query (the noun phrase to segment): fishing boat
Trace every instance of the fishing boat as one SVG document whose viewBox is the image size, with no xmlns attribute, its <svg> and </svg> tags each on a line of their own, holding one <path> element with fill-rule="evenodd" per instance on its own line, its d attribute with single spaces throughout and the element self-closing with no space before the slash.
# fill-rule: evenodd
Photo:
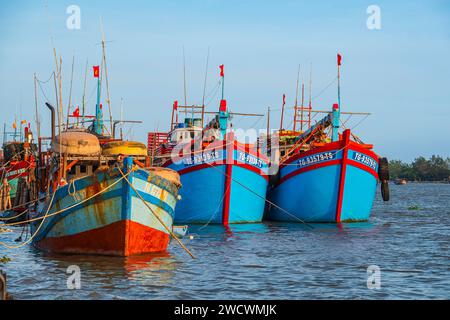
<svg viewBox="0 0 450 320">
<path fill-rule="evenodd" d="M 272 184 L 268 196 L 269 202 L 268 219 L 278 221 L 305 222 L 330 222 L 334 223 L 356 221 L 365 221 L 369 219 L 378 181 L 382 182 L 383 199 L 387 201 L 389 197 L 387 184 L 388 176 L 387 160 L 378 156 L 373 150 L 373 145 L 364 143 L 347 128 L 342 133 L 340 119 L 342 113 L 339 104 L 334 104 L 331 111 L 326 112 L 326 116 L 314 124 L 311 124 L 311 115 L 313 111 L 310 102 L 309 106 L 304 106 L 302 96 L 302 106 L 294 106 L 294 130 L 290 131 L 281 130 L 272 137 L 280 141 L 277 149 L 272 151 L 278 153 L 279 171 Z M 338 54 L 338 76 L 339 74 L 340 58 Z M 298 131 L 295 124 L 299 124 L 302 127 Z M 338 99 L 340 94 L 338 84 Z"/>
<path fill-rule="evenodd" d="M 223 93 L 224 72 L 222 64 L 220 77 L 222 82 L 222 98 L 220 102 L 219 112 L 214 112 L 214 118 L 204 126 L 204 106 L 179 106 L 177 100 L 173 105 L 171 130 L 167 133 L 149 132 L 149 152 L 155 164 L 175 170 L 180 174 L 183 187 L 180 191 L 181 200 L 177 206 L 175 217 L 176 223 L 187 224 L 224 224 L 261 222 L 263 217 L 268 180 L 268 172 L 269 160 L 252 144 L 245 144 L 238 141 L 230 128 L 230 117 L 233 113 L 229 112 Z M 185 115 L 184 122 L 179 121 L 179 116 Z M 200 114 L 199 118 L 194 117 Z"/>
<path fill-rule="evenodd" d="M 178 199 L 178 191 L 181 186 L 178 173 L 170 169 L 150 167 L 145 144 L 132 141 L 125 141 L 109 134 L 114 129 L 105 127 L 100 99 L 100 87 L 99 66 L 94 66 L 94 77 L 98 79 L 96 111 L 95 116 L 88 117 L 76 110 L 72 116 L 92 119 L 92 124 L 88 128 L 75 126 L 66 128 L 56 135 L 55 124 L 55 108 L 47 102 L 52 115 L 52 132 L 50 156 L 45 164 L 46 172 L 43 185 L 47 186 L 44 191 L 45 199 L 38 203 L 36 212 L 31 218 L 33 243 L 38 248 L 48 252 L 59 253 L 125 256 L 166 251 L 171 238 L 175 207 Z"/>
<path fill-rule="evenodd" d="M 393 182 L 397 185 L 405 185 L 407 184 L 407 180 L 405 179 L 397 179 Z"/>
<path fill-rule="evenodd" d="M 13 125 L 15 132 L 6 132 L 6 125 L 4 131 L 4 138 L 2 163 L 0 169 L 0 210 L 3 218 L 10 222 L 23 221 L 26 217 L 25 212 L 29 203 L 35 200 L 37 195 L 37 190 L 35 173 L 36 165 L 37 146 L 34 142 L 34 139 L 30 124 L 23 129 L 23 134 L 17 132 L 17 125 L 15 121 Z M 22 120 L 20 132 L 22 132 L 22 125 L 27 123 Z M 7 138 L 12 135 L 12 140 Z"/>
</svg>

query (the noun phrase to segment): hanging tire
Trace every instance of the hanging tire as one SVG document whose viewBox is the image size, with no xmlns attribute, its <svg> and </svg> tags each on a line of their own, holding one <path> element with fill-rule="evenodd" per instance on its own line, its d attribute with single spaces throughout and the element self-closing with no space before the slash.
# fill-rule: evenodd
<svg viewBox="0 0 450 320">
<path fill-rule="evenodd" d="M 383 201 L 389 201 L 390 197 L 389 191 L 389 187 L 388 182 L 390 177 L 389 170 L 389 163 L 387 158 L 384 157 L 379 159 L 378 175 L 381 183 L 381 192 Z"/>
<path fill-rule="evenodd" d="M 382 181 L 388 181 L 389 179 L 389 163 L 387 159 L 388 158 L 382 157 L 384 158 L 379 158 L 379 165 L 378 172 L 379 180 Z"/>
<path fill-rule="evenodd" d="M 381 193 L 383 201 L 389 201 L 390 198 L 389 185 L 387 180 L 385 180 L 381 182 Z"/>
</svg>

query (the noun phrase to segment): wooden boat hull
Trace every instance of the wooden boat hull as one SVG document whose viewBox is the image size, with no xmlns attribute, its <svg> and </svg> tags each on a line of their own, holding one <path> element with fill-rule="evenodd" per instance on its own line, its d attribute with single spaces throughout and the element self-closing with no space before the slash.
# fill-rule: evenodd
<svg viewBox="0 0 450 320">
<path fill-rule="evenodd" d="M 19 179 L 27 177 L 29 175 L 30 171 L 35 169 L 35 163 L 26 161 L 19 161 L 11 164 L 6 167 L 2 170 L 0 168 L 0 176 L 5 177 L 8 181 L 11 188 L 10 195 L 13 202 L 16 196 L 18 183 Z"/>
<path fill-rule="evenodd" d="M 49 214 L 62 210 L 69 209 L 59 214 L 47 218 L 39 228 L 41 221 L 32 222 L 32 231 L 37 233 L 33 241 L 36 247 L 46 251 L 58 253 L 93 254 L 103 255 L 126 256 L 145 253 L 162 252 L 166 251 L 170 238 L 168 231 L 147 208 L 124 178 L 118 183 L 122 176 L 115 168 L 110 172 L 101 172 L 93 176 L 79 179 L 72 184 L 59 188 L 56 193 Z M 174 212 L 177 199 L 178 188 L 166 180 L 145 170 L 139 169 L 130 174 L 128 179 L 167 227 L 172 228 Z M 114 186 L 87 202 L 79 203 L 104 190 L 117 182 Z M 41 216 L 46 212 L 47 206 L 41 209 Z"/>
<path fill-rule="evenodd" d="M 307 222 L 329 222 L 334 223 L 356 221 L 365 221 L 369 219 L 370 214 L 375 195 L 378 178 L 378 158 L 376 154 L 369 150 L 360 147 L 357 143 L 342 140 L 319 147 L 307 152 L 295 155 L 280 166 L 280 181 L 269 191 L 268 199 L 288 212 L 289 214 L 273 206 L 269 206 L 268 215 L 269 220 L 281 221 L 300 222 L 300 220 Z"/>
<path fill-rule="evenodd" d="M 245 149 L 243 145 L 236 141 L 231 142 L 227 146 L 221 141 L 210 145 L 201 155 L 181 157 L 178 161 L 166 163 L 167 167 L 177 171 L 180 175 L 183 186 L 180 191 L 181 200 L 176 207 L 175 222 L 183 224 L 221 224 L 226 225 L 236 223 L 248 223 L 261 222 L 263 218 L 268 181 L 267 173 L 268 167 L 268 161 L 262 156 Z"/>
</svg>

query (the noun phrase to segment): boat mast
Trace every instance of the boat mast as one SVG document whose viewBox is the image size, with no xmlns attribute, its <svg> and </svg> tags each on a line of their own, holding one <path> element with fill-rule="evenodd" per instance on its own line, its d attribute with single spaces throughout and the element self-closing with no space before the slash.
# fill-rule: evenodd
<svg viewBox="0 0 450 320">
<path fill-rule="evenodd" d="M 223 64 L 219 66 L 220 70 L 220 74 L 222 86 L 222 98 L 220 102 L 219 115 L 219 124 L 222 135 L 222 137 L 225 137 L 228 124 L 229 115 L 227 111 L 227 104 L 225 99 L 224 98 L 224 66 Z"/>
<path fill-rule="evenodd" d="M 296 87 L 295 99 L 294 112 L 293 130 L 295 133 L 296 129 L 296 125 L 298 113 L 298 97 L 299 83 L 300 69 L 300 65 L 299 63 L 298 68 L 297 78 Z"/>
<path fill-rule="evenodd" d="M 87 80 L 88 64 L 88 59 L 86 59 L 85 73 L 83 89 L 82 106 L 82 122 L 84 128 L 85 122 L 85 102 L 86 84 Z M 77 119 L 77 126 L 78 124 L 78 117 Z"/>
<path fill-rule="evenodd" d="M 333 107 L 333 122 L 332 137 L 332 141 L 338 141 L 339 139 L 340 116 L 341 107 L 340 100 L 340 70 L 341 60 L 341 56 L 338 52 L 337 57 L 337 73 L 338 93 L 338 104 L 334 104 Z"/>
<path fill-rule="evenodd" d="M 284 115 L 285 101 L 285 94 L 283 94 L 282 99 L 282 106 L 281 113 L 280 126 L 280 130 L 279 128 L 280 132 L 281 132 L 283 128 L 283 119 Z"/>
<path fill-rule="evenodd" d="M 205 73 L 204 84 L 202 100 L 202 107 L 201 124 L 202 129 L 204 125 L 204 116 L 205 100 L 206 90 L 207 80 L 209 61 L 210 52 L 210 48 L 208 45 L 208 50 L 206 62 Z"/>
<path fill-rule="evenodd" d="M 40 145 L 40 139 L 41 135 L 40 130 L 40 122 L 38 106 L 38 102 L 37 87 L 37 82 L 36 73 L 34 73 L 34 81 L 35 99 L 35 110 L 36 126 L 38 141 Z"/>
<path fill-rule="evenodd" d="M 186 77 L 186 71 L 185 54 L 185 49 L 183 45 L 183 77 L 184 95 L 184 106 L 187 106 L 187 94 Z M 185 108 L 185 116 L 187 116 L 187 108 Z"/>
<path fill-rule="evenodd" d="M 73 55 L 72 65 L 71 74 L 70 88 L 69 93 L 69 97 L 67 110 L 67 128 L 69 127 L 69 123 L 70 117 L 69 118 L 70 113 L 71 103 L 72 94 L 73 80 L 74 66 L 75 56 Z"/>
<path fill-rule="evenodd" d="M 93 67 L 94 71 L 94 77 L 97 78 L 97 96 L 96 109 L 96 113 L 94 123 L 94 132 L 99 135 L 103 135 L 103 120 L 102 109 L 100 104 L 101 90 L 101 83 L 100 74 L 99 76 L 100 71 L 99 70 L 100 66 L 95 66 Z"/>
<path fill-rule="evenodd" d="M 105 49 L 105 37 L 102 18 L 100 18 L 101 29 L 102 37 L 102 62 L 104 66 L 105 72 L 106 87 L 107 95 L 107 102 L 106 100 L 108 107 L 110 120 L 111 130 L 111 134 L 113 130 L 113 122 L 111 105 L 110 100 L 109 82 L 108 79 L 107 67 Z"/>
<path fill-rule="evenodd" d="M 309 96 L 308 113 L 308 130 L 311 126 L 311 119 L 312 101 L 312 62 L 310 65 L 310 75 L 309 92 Z"/>
</svg>

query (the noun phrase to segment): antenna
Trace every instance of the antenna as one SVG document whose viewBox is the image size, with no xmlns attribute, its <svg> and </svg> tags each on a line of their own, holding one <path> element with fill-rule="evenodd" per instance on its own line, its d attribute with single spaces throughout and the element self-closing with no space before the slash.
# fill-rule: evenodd
<svg viewBox="0 0 450 320">
<path fill-rule="evenodd" d="M 183 44 L 183 73 L 184 95 L 184 105 L 187 106 L 187 96 L 186 79 L 186 70 L 185 53 L 185 49 Z M 185 109 L 185 115 L 187 115 L 187 109 Z"/>
<path fill-rule="evenodd" d="M 63 127 L 63 121 L 64 117 L 63 110 L 62 89 L 62 58 L 60 55 L 59 70 L 58 84 L 59 86 L 59 124 L 62 129 Z"/>
<path fill-rule="evenodd" d="M 113 130 L 113 122 L 111 104 L 110 98 L 109 83 L 108 78 L 107 67 L 105 49 L 105 36 L 103 26 L 103 21 L 101 16 L 100 18 L 100 22 L 102 37 L 102 50 L 103 56 L 102 56 L 104 68 L 105 70 L 105 74 L 107 97 L 107 102 L 109 113 L 111 129 L 111 134 Z"/>
<path fill-rule="evenodd" d="M 35 98 L 35 109 L 36 127 L 38 139 L 39 144 L 40 142 L 40 123 L 38 105 L 38 101 L 37 88 L 37 84 L 36 73 L 34 73 L 34 80 Z"/>
<path fill-rule="evenodd" d="M 120 112 L 120 119 L 121 123 L 120 130 L 120 137 L 122 141 L 123 139 L 123 97 L 121 97 Z M 114 136 L 113 138 L 115 138 Z"/>
<path fill-rule="evenodd" d="M 297 80 L 296 85 L 295 103 L 295 106 L 299 105 L 298 104 L 298 96 L 299 84 L 300 68 L 300 63 L 298 66 Z"/>
<path fill-rule="evenodd" d="M 210 48 L 208 45 L 208 49 L 206 62 L 205 73 L 204 84 L 202 102 L 202 128 L 204 124 L 204 114 L 205 102 L 206 88 L 208 71 L 210 52 Z"/>
<path fill-rule="evenodd" d="M 284 115 L 285 101 L 285 94 L 283 94 L 282 99 L 282 105 L 281 114 L 280 127 L 280 131 L 284 130 L 283 129 L 283 119 Z"/>
<path fill-rule="evenodd" d="M 86 59 L 85 75 L 84 80 L 83 90 L 82 103 L 82 121 L 84 127 L 85 119 L 85 101 L 86 85 L 87 81 L 88 63 L 88 59 Z M 77 119 L 77 126 L 78 124 L 78 117 Z"/>
<path fill-rule="evenodd" d="M 72 63 L 71 76 L 70 88 L 69 92 L 69 96 L 67 112 L 67 129 L 69 126 L 69 122 L 70 116 L 69 118 L 70 113 L 71 103 L 72 92 L 73 80 L 74 67 L 75 55 L 73 55 Z"/>
</svg>

